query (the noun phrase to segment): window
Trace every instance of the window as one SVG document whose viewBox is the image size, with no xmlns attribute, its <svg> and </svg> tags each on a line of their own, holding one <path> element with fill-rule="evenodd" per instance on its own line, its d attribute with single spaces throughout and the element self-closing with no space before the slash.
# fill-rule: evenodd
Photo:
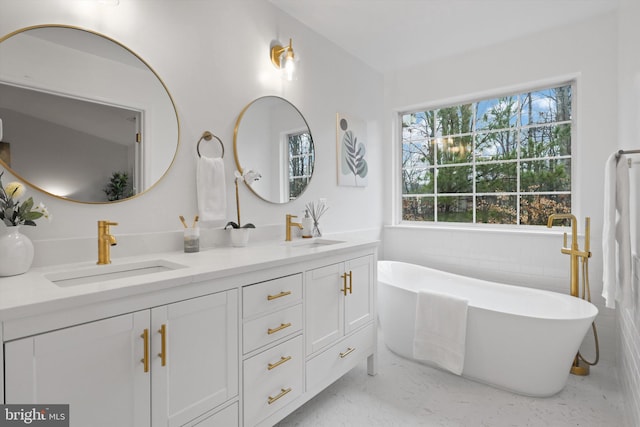
<svg viewBox="0 0 640 427">
<path fill-rule="evenodd" d="M 295 200 L 304 190 L 307 186 L 313 173 L 314 155 L 313 142 L 308 131 L 287 134 L 288 149 L 287 154 L 289 166 L 288 183 L 288 188 L 289 200 Z"/>
<path fill-rule="evenodd" d="M 572 84 L 559 86 L 425 111 L 410 111 L 402 114 L 402 220 L 409 221 L 542 225 L 553 212 L 571 212 L 571 182 Z"/>
</svg>

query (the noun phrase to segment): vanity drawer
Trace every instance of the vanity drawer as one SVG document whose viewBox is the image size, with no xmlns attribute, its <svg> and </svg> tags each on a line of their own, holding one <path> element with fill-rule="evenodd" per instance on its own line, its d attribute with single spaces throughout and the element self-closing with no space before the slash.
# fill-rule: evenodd
<svg viewBox="0 0 640 427">
<path fill-rule="evenodd" d="M 245 354 L 256 349 L 299 331 L 302 329 L 302 303 L 297 305 L 245 322 L 243 328 L 243 348 Z"/>
<path fill-rule="evenodd" d="M 239 425 L 239 421 L 238 402 L 236 402 L 231 405 L 210 416 L 205 416 L 195 422 L 195 424 L 192 422 L 185 425 L 191 427 L 219 427 L 223 426 L 228 427 Z"/>
<path fill-rule="evenodd" d="M 372 354 L 375 348 L 375 343 L 374 324 L 370 325 L 341 340 L 309 361 L 306 365 L 306 390 L 309 391 L 319 386 L 323 387 L 327 386 L 350 370 L 363 360 L 365 356 Z"/>
<path fill-rule="evenodd" d="M 298 336 L 250 358 L 244 362 L 244 421 L 246 426 L 251 426 L 280 409 L 302 394 L 303 390 L 303 336 Z"/>
<path fill-rule="evenodd" d="M 295 303 L 302 301 L 302 274 L 296 274 L 248 286 L 243 287 L 243 317 L 245 318 L 264 313 L 270 312 Z"/>
</svg>

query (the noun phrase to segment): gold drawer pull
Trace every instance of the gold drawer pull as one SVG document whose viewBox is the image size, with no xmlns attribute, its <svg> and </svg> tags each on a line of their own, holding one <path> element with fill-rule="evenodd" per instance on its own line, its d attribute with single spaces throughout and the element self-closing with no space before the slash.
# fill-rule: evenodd
<svg viewBox="0 0 640 427">
<path fill-rule="evenodd" d="M 160 330 L 159 328 L 158 333 L 160 333 L 161 337 L 161 351 L 158 355 L 161 359 L 161 366 L 166 366 L 166 356 L 167 352 L 166 345 L 166 324 L 162 324 Z"/>
<path fill-rule="evenodd" d="M 291 294 L 293 292 L 289 291 L 284 291 L 274 295 L 269 295 L 267 296 L 267 300 L 271 301 L 272 300 L 286 296 Z"/>
<path fill-rule="evenodd" d="M 144 330 L 140 337 L 143 339 L 144 343 L 144 352 L 142 360 L 141 358 L 141 363 L 143 363 L 145 373 L 149 372 L 149 331 L 148 329 L 144 329 Z"/>
<path fill-rule="evenodd" d="M 293 390 L 291 389 L 293 388 L 288 388 L 286 389 L 281 389 L 281 391 L 277 396 L 273 397 L 269 396 L 268 399 L 268 403 L 269 405 L 273 403 Z"/>
<path fill-rule="evenodd" d="M 279 331 L 291 326 L 292 325 L 289 321 L 289 323 L 283 323 L 279 326 L 275 328 L 269 328 L 267 332 L 268 332 L 269 335 L 273 334 Z"/>
<path fill-rule="evenodd" d="M 355 348 L 349 348 L 344 352 L 342 352 L 339 354 L 340 358 L 344 358 L 354 351 L 355 351 Z"/>
<path fill-rule="evenodd" d="M 290 360 L 291 360 L 292 357 L 290 356 L 284 357 L 283 355 L 279 361 L 272 364 L 273 363 L 268 363 L 268 370 L 271 370 L 277 367 Z"/>
</svg>

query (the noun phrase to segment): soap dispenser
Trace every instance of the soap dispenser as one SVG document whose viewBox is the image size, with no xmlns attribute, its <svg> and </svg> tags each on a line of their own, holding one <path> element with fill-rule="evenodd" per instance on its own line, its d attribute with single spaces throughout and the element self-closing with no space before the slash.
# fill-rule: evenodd
<svg viewBox="0 0 640 427">
<path fill-rule="evenodd" d="M 312 232 L 313 222 L 311 217 L 310 217 L 308 209 L 306 210 L 305 211 L 305 215 L 302 220 L 302 237 L 305 238 L 311 238 L 312 236 Z"/>
</svg>

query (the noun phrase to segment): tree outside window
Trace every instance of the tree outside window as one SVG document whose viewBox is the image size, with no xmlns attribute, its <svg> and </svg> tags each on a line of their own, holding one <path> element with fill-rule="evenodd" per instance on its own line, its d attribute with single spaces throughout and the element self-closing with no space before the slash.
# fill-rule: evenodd
<svg viewBox="0 0 640 427">
<path fill-rule="evenodd" d="M 571 176 L 572 84 L 557 86 L 425 111 L 412 111 L 402 114 L 402 218 L 406 221 L 415 221 L 544 225 L 550 213 L 571 211 Z"/>
</svg>

